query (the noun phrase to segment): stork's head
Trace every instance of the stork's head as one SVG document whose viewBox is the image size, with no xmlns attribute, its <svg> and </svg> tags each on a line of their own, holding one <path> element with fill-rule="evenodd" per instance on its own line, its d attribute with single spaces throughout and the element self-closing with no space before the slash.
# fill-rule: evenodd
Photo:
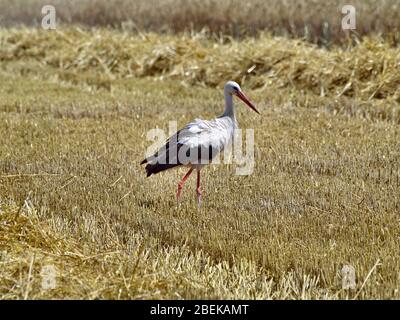
<svg viewBox="0 0 400 320">
<path fill-rule="evenodd" d="M 247 97 L 243 92 L 240 87 L 239 84 L 233 81 L 228 81 L 225 85 L 224 90 L 225 94 L 228 94 L 237 96 L 239 98 L 247 105 L 253 110 L 259 114 L 258 110 L 256 109 L 254 105 Z"/>
</svg>

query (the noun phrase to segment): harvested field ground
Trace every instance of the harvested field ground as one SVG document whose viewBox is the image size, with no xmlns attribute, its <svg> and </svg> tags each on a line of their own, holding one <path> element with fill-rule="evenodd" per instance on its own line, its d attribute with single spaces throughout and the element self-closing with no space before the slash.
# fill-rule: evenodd
<svg viewBox="0 0 400 320">
<path fill-rule="evenodd" d="M 220 42 L 201 36 L 136 34 L 98 29 L 90 31 L 74 28 L 68 28 L 50 32 L 29 29 L 1 30 L 0 39 L 0 298 L 24 299 L 55 298 L 149 298 L 348 299 L 400 298 L 400 200 L 400 90 L 400 51 L 379 38 L 368 38 L 354 48 L 325 50 L 302 41 L 262 36 L 258 39 Z M 255 129 L 255 170 L 251 176 L 235 176 L 235 165 L 212 166 L 204 170 L 204 202 L 201 210 L 197 210 L 193 177 L 186 186 L 181 205 L 177 207 L 174 196 L 177 181 L 184 174 L 183 170 L 167 172 L 147 179 L 139 163 L 151 141 L 146 140 L 147 131 L 156 127 L 168 130 L 168 122 L 176 120 L 180 127 L 196 117 L 211 118 L 223 111 L 222 84 L 229 79 L 238 80 L 263 114 L 259 117 L 237 102 L 238 121 L 241 127 Z M 354 266 L 356 273 L 356 289 L 343 291 L 341 269 L 346 265 Z M 56 289 L 42 289 L 43 267 L 56 268 Z"/>
</svg>

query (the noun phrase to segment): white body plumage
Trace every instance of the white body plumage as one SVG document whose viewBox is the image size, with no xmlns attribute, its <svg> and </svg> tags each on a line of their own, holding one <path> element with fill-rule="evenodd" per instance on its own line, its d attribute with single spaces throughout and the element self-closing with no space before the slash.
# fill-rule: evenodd
<svg viewBox="0 0 400 320">
<path fill-rule="evenodd" d="M 201 197 L 200 188 L 200 169 L 211 162 L 216 156 L 233 142 L 235 131 L 238 127 L 235 114 L 235 108 L 233 102 L 233 95 L 237 96 L 249 106 L 253 110 L 258 113 L 255 107 L 249 100 L 236 82 L 230 81 L 225 84 L 224 90 L 225 104 L 224 114 L 212 120 L 208 120 L 196 119 L 177 132 L 167 140 L 165 145 L 158 150 L 154 155 L 143 160 L 142 164 L 147 163 L 146 168 L 147 176 L 172 168 L 179 166 L 189 166 L 190 170 L 178 185 L 178 190 L 177 197 L 179 198 L 182 187 L 194 168 L 198 171 L 197 184 L 197 191 L 199 202 Z"/>
</svg>

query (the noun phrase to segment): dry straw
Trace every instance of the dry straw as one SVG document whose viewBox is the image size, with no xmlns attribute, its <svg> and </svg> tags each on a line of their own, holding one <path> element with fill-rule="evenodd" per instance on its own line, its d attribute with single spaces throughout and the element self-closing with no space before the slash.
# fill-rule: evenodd
<svg viewBox="0 0 400 320">
<path fill-rule="evenodd" d="M 245 298 L 250 299 L 292 298 L 296 297 L 306 299 L 311 297 L 328 298 L 327 293 L 319 290 L 319 277 L 305 275 L 302 283 L 298 283 L 294 273 L 287 273 L 277 284 L 253 263 L 239 259 L 232 267 L 225 261 L 217 264 L 200 250 L 195 255 L 186 246 L 165 248 L 152 253 L 151 243 L 147 242 L 150 247 L 146 249 L 139 242 L 136 248 L 128 254 L 127 250 L 93 251 L 81 245 L 75 240 L 69 237 L 63 237 L 37 215 L 40 215 L 29 202 L 25 202 L 22 208 L 9 204 L 0 206 L 0 299 L 131 299 L 182 298 L 181 293 L 187 298 L 214 297 L 229 299 Z M 53 287 L 46 286 L 46 274 L 43 270 L 54 270 Z M 279 292 L 274 290 L 279 287 Z"/>
<path fill-rule="evenodd" d="M 79 82 L 80 73 L 86 72 L 99 79 L 111 80 L 122 77 L 143 77 L 152 76 L 173 78 L 192 84 L 200 84 L 213 87 L 218 86 L 228 79 L 233 79 L 241 82 L 252 88 L 266 89 L 271 83 L 280 87 L 292 87 L 319 95 L 336 97 L 344 95 L 364 100 L 389 98 L 400 101 L 400 50 L 379 38 L 366 38 L 359 44 L 346 50 L 338 47 L 328 51 L 300 40 L 287 41 L 283 38 L 273 38 L 267 35 L 261 35 L 258 39 L 250 38 L 239 41 L 230 39 L 223 41 L 213 41 L 201 34 L 181 35 L 133 34 L 107 30 L 99 30 L 83 31 L 78 28 L 70 28 L 49 32 L 34 29 L 4 30 L 0 33 L 0 60 L 5 61 L 32 59 L 55 68 L 60 78 Z"/>
</svg>

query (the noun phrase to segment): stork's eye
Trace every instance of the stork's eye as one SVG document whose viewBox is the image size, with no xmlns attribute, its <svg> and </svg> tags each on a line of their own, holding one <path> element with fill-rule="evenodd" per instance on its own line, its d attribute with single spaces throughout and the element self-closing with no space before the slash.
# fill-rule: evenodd
<svg viewBox="0 0 400 320">
<path fill-rule="evenodd" d="M 234 90 L 237 92 L 239 92 L 239 88 L 235 87 L 234 86 Z"/>
</svg>

